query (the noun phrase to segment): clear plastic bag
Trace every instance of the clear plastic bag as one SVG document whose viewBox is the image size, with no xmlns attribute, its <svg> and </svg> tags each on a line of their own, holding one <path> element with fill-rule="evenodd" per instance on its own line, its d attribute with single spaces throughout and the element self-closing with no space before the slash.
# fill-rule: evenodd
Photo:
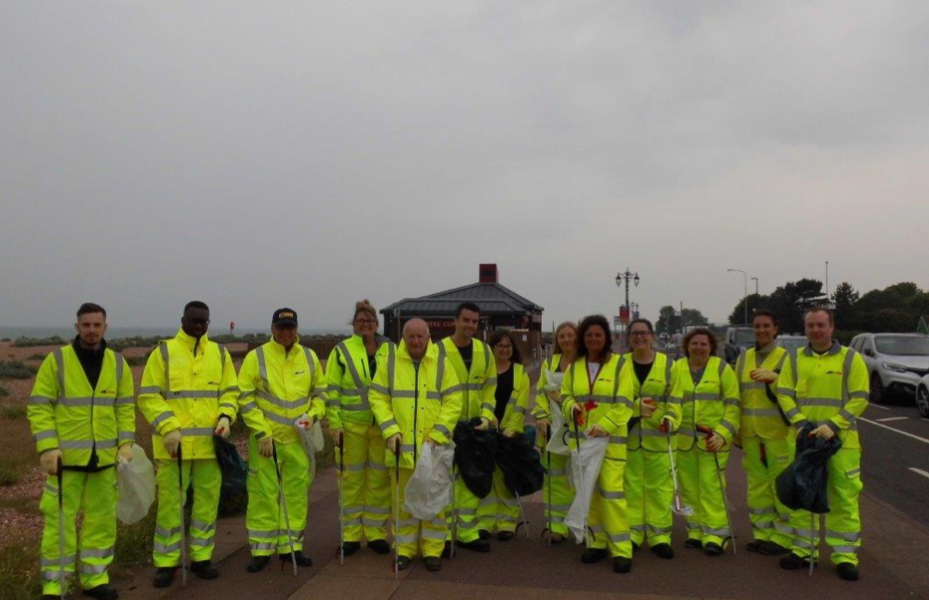
<svg viewBox="0 0 929 600">
<path fill-rule="evenodd" d="M 434 447 L 428 442 L 423 444 L 414 472 L 407 484 L 404 494 L 404 507 L 414 518 L 422 520 L 431 520 L 448 504 L 453 483 L 452 472 L 455 444 L 451 442 L 447 444 Z"/>
<path fill-rule="evenodd" d="M 547 383 L 544 388 L 550 409 L 551 417 L 550 429 L 551 431 L 549 440 L 545 448 L 546 451 L 555 454 L 565 456 L 570 453 L 570 448 L 567 443 L 568 432 L 568 428 L 561 410 L 561 405 L 556 403 L 547 397 L 549 392 L 560 391 L 563 380 L 564 373 L 546 371 L 546 379 Z"/>
<path fill-rule="evenodd" d="M 307 430 L 303 425 L 305 421 L 298 421 L 294 426 L 300 437 L 305 451 L 308 457 L 310 464 L 309 470 L 312 478 L 316 471 L 316 461 L 315 454 L 323 450 L 325 446 L 321 423 L 317 422 Z"/>
<path fill-rule="evenodd" d="M 588 438 L 581 444 L 578 453 L 571 453 L 570 470 L 576 493 L 565 520 L 566 527 L 573 533 L 578 544 L 584 542 L 587 525 L 587 519 L 593 493 L 605 455 L 609 441 L 608 436 L 598 438 Z"/>
<path fill-rule="evenodd" d="M 141 446 L 133 445 L 133 458 L 131 462 L 120 461 L 117 466 L 117 481 L 119 496 L 117 507 L 117 516 L 120 522 L 127 524 L 132 524 L 144 518 L 147 514 L 155 498 L 155 485 L 154 468 Z"/>
</svg>

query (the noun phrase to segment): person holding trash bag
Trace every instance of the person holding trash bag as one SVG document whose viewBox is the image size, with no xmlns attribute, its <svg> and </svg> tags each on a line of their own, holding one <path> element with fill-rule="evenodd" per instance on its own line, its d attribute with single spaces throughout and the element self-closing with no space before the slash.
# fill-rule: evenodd
<svg viewBox="0 0 929 600">
<path fill-rule="evenodd" d="M 392 342 L 377 335 L 378 320 L 376 310 L 367 299 L 356 303 L 352 321 L 353 335 L 336 346 L 329 355 L 326 367 L 328 386 L 326 396 L 327 415 L 330 430 L 336 449 L 336 456 L 345 459 L 342 468 L 343 535 L 342 546 L 345 556 L 354 555 L 360 548 L 363 534 L 369 548 L 382 555 L 391 551 L 387 538 L 387 522 L 390 516 L 389 479 L 388 468 L 385 464 L 385 441 L 376 425 L 369 404 L 369 387 Z"/>
<path fill-rule="evenodd" d="M 426 568 L 431 571 L 439 571 L 448 527 L 445 515 L 441 512 L 428 522 L 414 519 L 404 506 L 404 490 L 415 469 L 421 446 L 425 443 L 443 445 L 449 442 L 461 411 L 462 394 L 455 371 L 448 360 L 441 357 L 437 346 L 431 343 L 428 326 L 424 320 L 416 318 L 405 323 L 400 347 L 389 346 L 387 355 L 379 366 L 369 393 L 371 408 L 382 435 L 387 443 L 385 464 L 394 471 L 392 479 L 392 495 L 395 533 L 396 569 L 406 570 L 418 552 L 422 552 Z"/>
<path fill-rule="evenodd" d="M 834 321 L 832 312 L 825 308 L 813 308 L 806 313 L 804 320 L 808 345 L 790 353 L 777 382 L 778 401 L 791 423 L 799 429 L 810 422 L 815 428 L 809 435 L 825 439 L 838 436 L 843 446 L 828 461 L 828 496 L 831 510 L 826 516 L 826 541 L 832 550 L 831 559 L 842 579 L 855 581 L 859 579 L 858 554 L 861 544 L 861 526 L 858 499 L 863 486 L 860 476 L 861 447 L 856 422 L 868 405 L 870 385 L 866 364 L 857 352 L 841 345 L 833 339 Z M 788 570 L 800 569 L 817 560 L 816 551 L 819 545 L 819 526 L 810 531 L 810 513 L 799 510 L 793 512 L 794 535 L 792 553 L 781 559 L 781 567 Z"/>
<path fill-rule="evenodd" d="M 521 362 L 521 354 L 512 337 L 506 330 L 494 330 L 488 341 L 494 355 L 497 381 L 495 392 L 495 404 L 494 413 L 502 435 L 512 438 L 523 433 L 525 417 L 528 409 L 530 381 Z M 510 541 L 514 536 L 520 514 L 520 505 L 518 499 L 506 486 L 503 472 L 498 466 L 494 472 L 493 489 L 488 496 L 494 503 L 494 513 L 487 515 L 481 514 L 479 528 L 491 532 L 496 528 L 498 532 L 497 537 L 498 541 Z"/>
<path fill-rule="evenodd" d="M 552 436 L 565 434 L 566 439 L 567 429 L 555 431 L 552 428 L 552 413 L 561 411 L 561 386 L 565 372 L 574 361 L 577 347 L 577 325 L 572 322 L 563 322 L 555 330 L 553 352 L 552 357 L 543 362 L 536 390 L 535 405 L 532 411 L 539 432 L 538 441 L 541 452 L 541 458 L 545 471 L 543 487 L 543 507 L 551 543 L 561 543 L 569 533 L 564 521 L 574 497 L 574 490 L 569 484 L 567 471 L 568 455 L 549 452 L 547 446 Z"/>
<path fill-rule="evenodd" d="M 740 420 L 738 381 L 731 367 L 717 355 L 718 342 L 712 331 L 701 327 L 690 331 L 683 340 L 684 357 L 676 362 L 675 382 L 670 401 L 682 403 L 682 421 L 677 433 L 678 453 L 677 465 L 684 504 L 693 510 L 687 518 L 688 537 L 685 543 L 686 548 L 703 548 L 709 556 L 720 556 L 733 535 L 728 510 L 725 473 L 733 438 L 737 433 Z"/>
<path fill-rule="evenodd" d="M 272 340 L 249 352 L 242 363 L 239 376 L 239 407 L 242 418 L 251 431 L 249 446 L 248 506 L 246 517 L 251 559 L 247 566 L 248 572 L 258 572 L 266 567 L 272 554 L 277 551 L 281 561 L 301 566 L 310 566 L 313 561 L 302 553 L 308 508 L 308 492 L 311 482 L 308 456 L 297 428 L 309 429 L 324 416 L 326 381 L 321 365 L 314 351 L 299 344 L 297 312 L 289 308 L 281 308 L 272 313 Z"/>
<path fill-rule="evenodd" d="M 461 412 L 457 420 L 466 421 L 480 417 L 480 429 L 488 429 L 495 420 L 494 414 L 496 377 L 495 362 L 489 346 L 475 338 L 480 324 L 480 308 L 472 302 L 465 302 L 456 307 L 455 333 L 439 342 L 438 350 L 443 359 L 447 359 L 454 369 L 461 386 L 462 394 Z M 489 531 L 479 529 L 479 520 L 481 515 L 493 516 L 497 504 L 493 498 L 480 499 L 471 492 L 461 479 L 456 479 L 454 507 L 449 505 L 446 510 L 450 532 L 456 532 L 457 540 L 449 540 L 463 548 L 479 552 L 489 552 Z M 450 543 L 444 553 L 450 555 L 451 547 Z M 458 519 L 453 527 L 451 519 Z"/>
<path fill-rule="evenodd" d="M 228 436 L 236 416 L 239 391 L 233 362 L 225 348 L 207 338 L 210 310 L 202 301 L 192 301 L 185 306 L 180 329 L 175 337 L 159 344 L 149 357 L 143 374 L 138 402 L 140 410 L 153 429 L 152 441 L 154 458 L 157 462 L 158 504 L 153 549 L 153 560 L 156 571 L 154 586 L 161 588 L 171 585 L 179 564 L 185 578 L 187 549 L 183 542 L 189 539 L 191 570 L 202 579 L 215 579 L 220 574 L 211 562 L 221 484 L 221 471 L 215 456 L 213 435 Z M 193 485 L 193 505 L 188 539 L 182 516 L 188 488 Z"/>
<path fill-rule="evenodd" d="M 671 454 L 676 446 L 671 434 L 681 422 L 681 404 L 679 399 L 671 397 L 674 381 L 674 361 L 664 354 L 654 350 L 654 331 L 651 322 L 646 319 L 633 319 L 628 328 L 632 351 L 623 356 L 623 369 L 629 371 L 625 376 L 632 379 L 634 390 L 634 416 L 630 421 L 628 447 L 628 457 L 624 474 L 626 499 L 630 517 L 633 548 L 637 548 L 647 540 L 652 552 L 664 559 L 672 559 L 674 554 L 670 544 L 673 522 L 671 510 L 674 496 L 674 487 L 671 474 Z"/>
<path fill-rule="evenodd" d="M 588 546 L 581 561 L 591 565 L 612 555 L 614 572 L 627 573 L 631 571 L 632 550 L 624 486 L 624 473 L 627 455 L 627 424 L 632 414 L 634 389 L 631 377 L 623 377 L 620 356 L 613 353 L 610 347 L 611 335 L 608 322 L 602 315 L 584 317 L 579 327 L 578 357 L 566 372 L 562 389 L 563 413 L 571 427 L 570 438 L 572 447 L 582 446 L 584 439 L 606 437 L 609 441 L 590 504 L 587 522 L 588 529 L 591 533 Z"/>
<path fill-rule="evenodd" d="M 754 312 L 753 326 L 756 342 L 754 347 L 749 349 L 738 357 L 735 368 L 740 387 L 741 417 L 740 436 L 742 441 L 743 463 L 747 478 L 748 508 L 754 539 L 745 546 L 750 551 L 766 555 L 779 555 L 790 551 L 793 533 L 790 523 L 790 510 L 776 498 L 776 477 L 792 462 L 794 455 L 794 444 L 789 425 L 777 403 L 776 390 L 777 379 L 787 356 L 787 350 L 776 345 L 776 338 L 779 332 L 777 318 L 771 311 L 761 309 Z"/>
<path fill-rule="evenodd" d="M 135 435 L 134 385 L 131 372 L 121 354 L 108 349 L 104 337 L 107 327 L 105 310 L 99 305 L 85 302 L 77 311 L 76 336 L 71 344 L 54 350 L 46 356 L 36 376 L 27 407 L 27 414 L 40 458 L 40 464 L 47 477 L 40 503 L 44 519 L 41 547 L 41 574 L 43 598 L 64 597 L 67 580 L 78 565 L 83 594 L 101 600 L 114 600 L 118 593 L 109 586 L 108 567 L 112 560 L 116 538 L 117 478 L 115 466 L 118 460 L 132 461 Z M 76 525 L 79 511 L 83 512 L 82 527 L 78 535 Z"/>
</svg>

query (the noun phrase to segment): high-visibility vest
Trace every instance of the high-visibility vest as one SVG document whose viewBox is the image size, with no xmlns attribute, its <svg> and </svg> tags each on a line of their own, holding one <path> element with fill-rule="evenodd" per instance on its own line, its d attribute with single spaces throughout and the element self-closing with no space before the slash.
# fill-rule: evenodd
<svg viewBox="0 0 929 600">
<path fill-rule="evenodd" d="M 45 358 L 37 374 L 27 408 L 27 413 L 38 453 L 57 448 L 61 450 L 63 466 L 87 467 L 93 450 L 97 453 L 99 467 L 115 464 L 117 448 L 121 443 L 135 441 L 135 401 L 132 375 L 120 353 L 106 349 L 96 387 L 92 389 L 73 346 L 69 345 L 56 349 Z"/>
<path fill-rule="evenodd" d="M 269 435 L 278 443 L 302 443 L 294 424 L 305 414 L 318 421 L 325 415 L 325 404 L 323 397 L 326 387 L 326 381 L 317 357 L 314 351 L 297 343 L 288 351 L 273 339 L 267 343 L 249 352 L 243 362 L 238 379 L 240 392 L 238 401 L 241 415 L 246 424 L 255 434 L 256 439 L 261 439 Z"/>
<path fill-rule="evenodd" d="M 417 365 L 409 355 L 405 341 L 401 341 L 398 347 L 390 346 L 384 362 L 380 363 L 369 393 L 371 408 L 383 436 L 387 439 L 398 432 L 402 437 L 399 460 L 399 465 L 404 468 L 414 468 L 424 442 L 430 438 L 442 445 L 450 441 L 461 412 L 462 392 L 456 375 L 449 361 L 442 358 L 435 344 L 429 343 L 426 353 Z M 392 467 L 397 459 L 388 448 L 385 454 L 385 465 Z"/>
<path fill-rule="evenodd" d="M 744 438 L 757 436 L 768 440 L 782 440 L 788 438 L 789 428 L 779 407 L 774 392 L 777 382 L 768 385 L 752 380 L 750 375 L 753 370 L 760 368 L 780 373 L 788 353 L 783 347 L 775 347 L 765 358 L 761 365 L 757 365 L 757 352 L 755 347 L 740 355 L 737 361 L 736 371 L 740 389 L 741 409 L 741 422 L 740 435 Z M 767 395 L 770 388 L 771 396 Z"/>
<path fill-rule="evenodd" d="M 537 420 L 550 420 L 552 410 L 561 410 L 561 407 L 552 402 L 549 398 L 545 388 L 548 384 L 548 373 L 553 371 L 559 367 L 562 356 L 561 354 L 555 354 L 549 359 L 544 359 L 540 372 L 539 379 L 537 383 L 535 394 L 534 406 L 532 410 L 532 416 Z"/>
<path fill-rule="evenodd" d="M 500 432 L 511 431 L 523 434 L 525 417 L 528 410 L 530 381 L 523 366 L 519 364 L 512 364 L 514 386 L 499 426 Z"/>
<path fill-rule="evenodd" d="M 623 375 L 620 355 L 612 354 L 605 363 L 601 364 L 593 384 L 591 385 L 586 357 L 582 357 L 573 362 L 566 372 L 562 388 L 562 410 L 569 428 L 569 443 L 572 448 L 577 448 L 578 437 L 586 439 L 586 429 L 594 425 L 599 425 L 609 433 L 609 440 L 606 453 L 607 458 L 626 459 L 628 421 L 632 414 L 634 389 L 630 378 Z M 573 408 L 576 404 L 592 407 L 586 410 L 584 423 L 576 434 L 573 419 Z"/>
<path fill-rule="evenodd" d="M 181 459 L 215 458 L 213 433 L 221 415 L 227 416 L 233 423 L 236 416 L 239 391 L 236 373 L 231 358 L 225 348 L 203 336 L 198 340 L 180 330 L 175 337 L 160 344 L 150 355 L 144 370 L 138 403 L 140 409 L 153 428 L 153 454 L 156 459 L 171 460 L 163 442 L 163 435 L 179 428 L 182 436 Z"/>
<path fill-rule="evenodd" d="M 340 429 L 343 422 L 366 425 L 372 425 L 373 417 L 369 402 L 369 387 L 374 377 L 370 370 L 367 349 L 361 336 L 354 335 L 336 345 L 329 356 L 326 366 L 326 377 L 328 384 L 326 395 L 327 415 L 330 429 Z M 376 350 L 376 357 L 379 362 L 385 357 L 392 342 L 385 338 L 380 339 Z"/>
<path fill-rule="evenodd" d="M 634 392 L 634 404 L 633 415 L 641 418 L 641 398 L 653 398 L 656 402 L 656 409 L 651 418 L 642 418 L 629 431 L 628 449 L 633 450 L 641 448 L 651 451 L 667 452 L 668 434 L 659 430 L 662 420 L 668 418 L 672 423 L 672 427 L 677 427 L 681 419 L 681 402 L 670 397 L 673 388 L 674 362 L 664 353 L 656 352 L 654 361 L 645 382 L 641 383 L 636 375 L 632 352 L 621 356 L 622 369 L 630 371 L 625 375 L 632 380 Z M 672 448 L 675 443 L 672 435 Z"/>
<path fill-rule="evenodd" d="M 777 387 L 779 404 L 792 424 L 799 427 L 809 420 L 815 425 L 828 424 L 838 433 L 843 448 L 860 449 L 860 442 L 858 434 L 857 421 L 868 405 L 870 388 L 866 363 L 856 351 L 834 342 L 831 349 L 822 355 L 813 352 L 809 345 L 791 352 L 778 379 Z"/>
<path fill-rule="evenodd" d="M 677 360 L 677 372 L 672 397 L 682 402 L 682 420 L 677 432 L 678 449 L 690 450 L 696 442 L 701 450 L 706 450 L 706 435 L 697 431 L 695 425 L 708 427 L 721 436 L 727 442 L 723 450 L 730 451 L 733 438 L 737 433 L 740 422 L 739 397 L 738 383 L 732 368 L 719 357 L 714 356 L 709 359 L 699 384 L 694 383 L 687 357 Z"/>
<path fill-rule="evenodd" d="M 492 422 L 496 420 L 494 414 L 496 381 L 495 362 L 492 352 L 487 344 L 473 338 L 471 342 L 473 350 L 470 370 L 466 366 L 460 352 L 450 336 L 438 342 L 438 350 L 441 356 L 448 359 L 455 371 L 463 393 L 460 420 L 469 420 L 475 417 L 481 416 Z"/>
</svg>

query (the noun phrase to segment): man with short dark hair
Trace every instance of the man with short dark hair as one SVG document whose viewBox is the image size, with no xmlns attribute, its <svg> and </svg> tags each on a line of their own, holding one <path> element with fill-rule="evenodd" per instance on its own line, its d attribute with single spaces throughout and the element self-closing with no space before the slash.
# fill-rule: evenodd
<svg viewBox="0 0 929 600">
<path fill-rule="evenodd" d="M 108 349 L 104 337 L 107 327 L 105 310 L 97 304 L 85 303 L 77 311 L 76 336 L 71 344 L 55 350 L 45 358 L 35 380 L 27 411 L 43 470 L 48 474 L 40 504 L 45 520 L 41 548 L 41 574 L 44 598 L 57 598 L 67 592 L 61 588 L 61 581 L 68 579 L 78 564 L 83 594 L 101 600 L 114 600 L 118 594 L 110 587 L 107 569 L 113 558 L 116 535 L 116 461 L 132 461 L 135 435 L 134 386 L 131 372 L 120 353 Z M 79 511 L 84 514 L 78 543 L 76 529 Z M 64 514 L 62 533 L 58 527 L 59 501 Z M 64 556 L 59 556 L 59 534 L 64 538 Z"/>
<path fill-rule="evenodd" d="M 207 338 L 210 314 L 207 304 L 193 300 L 185 306 L 180 329 L 174 338 L 161 343 L 149 356 L 143 375 L 138 403 L 143 415 L 152 425 L 153 454 L 157 462 L 158 506 L 153 549 L 154 564 L 157 570 L 153 585 L 160 588 L 171 585 L 180 562 L 182 539 L 187 539 L 190 547 L 191 571 L 202 579 L 215 579 L 220 574 L 211 562 L 221 484 L 221 471 L 215 455 L 213 436 L 227 437 L 236 416 L 239 391 L 235 369 L 231 358 L 225 348 Z M 180 510 L 191 484 L 194 497 L 188 537 L 181 535 L 185 524 L 181 522 Z M 184 482 L 179 483 L 179 468 Z"/>
</svg>

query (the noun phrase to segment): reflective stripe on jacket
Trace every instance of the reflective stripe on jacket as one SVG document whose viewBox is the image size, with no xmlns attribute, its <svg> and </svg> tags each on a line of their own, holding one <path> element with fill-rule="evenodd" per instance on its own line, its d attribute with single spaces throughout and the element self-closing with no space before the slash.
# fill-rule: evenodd
<svg viewBox="0 0 929 600">
<path fill-rule="evenodd" d="M 552 409 L 561 410 L 561 407 L 554 403 L 548 396 L 546 389 L 548 382 L 548 373 L 558 368 L 560 364 L 562 356 L 561 354 L 555 354 L 549 359 L 544 360 L 540 372 L 535 392 L 534 402 L 534 406 L 531 412 L 532 416 L 537 420 L 550 420 Z"/>
<path fill-rule="evenodd" d="M 753 370 L 760 368 L 780 373 L 788 353 L 783 347 L 775 347 L 765 358 L 761 365 L 757 365 L 757 352 L 755 347 L 740 355 L 736 364 L 736 371 L 740 389 L 741 411 L 741 421 L 740 436 L 745 437 L 757 436 L 765 439 L 776 440 L 787 439 L 790 429 L 785 422 L 777 402 L 775 393 L 777 382 L 768 385 L 752 380 L 750 375 Z"/>
<path fill-rule="evenodd" d="M 737 433 L 740 423 L 739 394 L 738 382 L 732 368 L 718 356 L 712 356 L 706 364 L 702 378 L 698 384 L 694 384 L 687 357 L 677 360 L 677 373 L 672 395 L 673 400 L 682 402 L 682 418 L 678 433 L 678 448 L 682 450 L 690 450 L 696 441 L 700 449 L 706 450 L 706 435 L 696 431 L 695 425 L 708 427 L 721 436 L 726 442 L 725 451 L 730 450 L 733 438 Z"/>
<path fill-rule="evenodd" d="M 672 423 L 672 427 L 677 428 L 681 420 L 681 401 L 671 397 L 676 371 L 673 361 L 664 353 L 656 352 L 654 361 L 644 384 L 639 382 L 635 372 L 635 367 L 632 352 L 622 356 L 623 370 L 628 370 L 629 374 L 623 374 L 632 380 L 634 392 L 634 416 L 641 417 L 641 398 L 653 398 L 656 402 L 656 409 L 651 418 L 643 418 L 630 429 L 628 447 L 632 450 L 643 448 L 647 450 L 667 452 L 667 433 L 660 431 L 661 420 L 668 418 Z"/>
<path fill-rule="evenodd" d="M 562 387 L 562 410 L 569 428 L 569 442 L 572 449 L 577 446 L 578 441 L 573 422 L 573 407 L 577 404 L 584 406 L 593 403 L 592 408 L 586 411 L 585 422 L 578 429 L 579 437 L 586 439 L 586 430 L 597 424 L 608 432 L 609 436 L 606 458 L 626 459 L 628 421 L 632 415 L 634 390 L 628 371 L 623 375 L 621 357 L 613 353 L 606 362 L 601 365 L 592 386 L 590 384 L 586 357 L 579 358 L 567 369 Z"/>
<path fill-rule="evenodd" d="M 514 364 L 513 367 L 514 388 L 508 401 L 502 420 L 499 426 L 500 431 L 505 432 L 509 431 L 519 433 L 524 432 L 524 425 L 526 414 L 528 410 L 530 382 L 529 378 L 522 364 Z"/>
<path fill-rule="evenodd" d="M 340 429 L 343 422 L 367 425 L 373 424 L 373 417 L 369 402 L 369 387 L 373 378 L 369 365 L 367 349 L 361 336 L 354 335 L 336 345 L 329 356 L 326 366 L 327 389 L 326 394 L 326 411 L 330 429 Z M 393 343 L 385 338 L 378 340 L 376 356 L 379 363 L 386 357 L 389 348 Z"/>
<path fill-rule="evenodd" d="M 495 422 L 496 418 L 494 414 L 496 379 L 496 373 L 494 357 L 488 345 L 480 340 L 472 339 L 471 343 L 473 349 L 472 360 L 470 370 L 467 369 L 460 352 L 451 338 L 447 337 L 437 344 L 440 355 L 447 359 L 454 369 L 463 393 L 460 420 L 469 420 L 478 416 L 484 417 L 491 422 Z"/>
</svg>

